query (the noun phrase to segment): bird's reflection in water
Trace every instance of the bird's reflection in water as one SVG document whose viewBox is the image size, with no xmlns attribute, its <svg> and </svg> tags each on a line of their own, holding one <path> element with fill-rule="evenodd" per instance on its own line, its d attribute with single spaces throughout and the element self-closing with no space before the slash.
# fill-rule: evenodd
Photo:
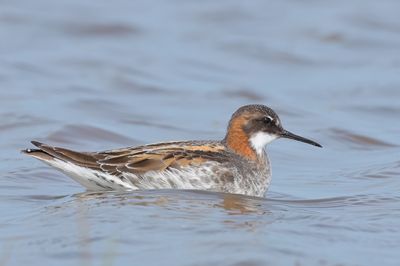
<svg viewBox="0 0 400 266">
<path fill-rule="evenodd" d="M 87 192 L 75 194 L 74 196 L 77 200 L 82 201 L 90 201 L 95 200 L 93 203 L 96 205 L 103 205 L 108 203 L 114 205 L 124 206 L 126 205 L 149 206 L 166 206 L 170 202 L 169 198 L 162 195 L 157 195 L 153 193 L 149 193 L 147 194 L 142 191 L 119 192 L 109 191 L 104 192 Z"/>
<path fill-rule="evenodd" d="M 119 248 L 130 243 L 147 245 L 149 240 L 143 235 L 169 233 L 175 236 L 195 235 L 199 236 L 248 233 L 257 241 L 259 234 L 266 231 L 267 227 L 281 217 L 276 209 L 276 205 L 265 199 L 233 194 L 229 194 L 199 191 L 177 190 L 145 190 L 147 191 L 109 192 L 86 192 L 64 197 L 45 209 L 47 216 L 53 220 L 61 217 L 68 225 L 74 224 L 70 241 L 66 240 L 65 245 L 70 246 L 78 245 L 79 247 L 74 254 L 80 258 L 81 264 L 86 265 L 91 264 L 95 259 L 93 251 L 99 242 L 107 242 L 104 252 L 106 258 L 112 260 L 118 256 Z M 117 223 L 122 225 L 117 228 L 113 226 Z"/>
<path fill-rule="evenodd" d="M 72 197 L 82 202 L 96 200 L 92 203 L 101 205 L 105 203 L 111 203 L 114 205 L 129 205 L 148 206 L 171 207 L 181 205 L 190 202 L 190 207 L 201 206 L 205 206 L 222 209 L 229 215 L 241 215 L 252 214 L 263 215 L 271 212 L 266 208 L 267 202 L 265 198 L 250 197 L 237 194 L 220 193 L 192 190 L 147 190 L 145 191 L 115 192 L 87 192 L 76 194 Z"/>
<path fill-rule="evenodd" d="M 220 203 L 215 205 L 218 207 L 223 208 L 227 215 L 224 216 L 223 223 L 226 227 L 249 231 L 256 232 L 263 228 L 273 221 L 274 217 L 271 212 L 266 206 L 266 200 L 262 198 L 249 197 L 241 195 L 233 194 L 224 194 Z"/>
<path fill-rule="evenodd" d="M 218 193 L 201 191 L 179 190 L 148 190 L 144 191 L 116 192 L 87 192 L 74 195 L 76 200 L 90 208 L 94 206 L 124 208 L 130 206 L 147 206 L 160 207 L 163 209 L 153 213 L 152 218 L 175 220 L 199 221 L 204 220 L 219 220 L 225 226 L 249 230 L 253 231 L 274 221 L 276 217 L 270 209 L 271 206 L 266 199 L 235 194 Z M 167 213 L 162 211 L 167 209 Z M 135 215 L 139 215 L 136 210 Z"/>
<path fill-rule="evenodd" d="M 267 213 L 267 210 L 263 208 L 262 202 L 264 199 L 234 194 L 223 194 L 221 203 L 215 205 L 215 206 L 223 208 L 228 214 L 233 215 L 256 214 L 260 214 L 262 215 Z"/>
</svg>

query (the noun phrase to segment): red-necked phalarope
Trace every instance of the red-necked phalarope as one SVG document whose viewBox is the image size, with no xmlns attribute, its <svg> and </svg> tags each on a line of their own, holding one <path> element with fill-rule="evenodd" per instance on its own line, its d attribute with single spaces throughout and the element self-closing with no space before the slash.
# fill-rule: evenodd
<svg viewBox="0 0 400 266">
<path fill-rule="evenodd" d="M 253 196 L 264 196 L 271 179 L 270 163 L 264 149 L 267 144 L 278 138 L 288 138 L 307 143 L 319 147 L 323 146 L 313 141 L 296 135 L 284 129 L 278 116 L 273 110 L 263 105 L 248 105 L 240 108 L 232 115 L 225 138 L 221 141 L 185 141 L 167 142 L 100 152 L 78 152 L 62 148 L 54 147 L 34 141 L 31 142 L 39 149 L 29 149 L 22 151 L 64 172 L 89 190 L 124 190 L 147 189 L 196 189 L 241 194 Z"/>
</svg>

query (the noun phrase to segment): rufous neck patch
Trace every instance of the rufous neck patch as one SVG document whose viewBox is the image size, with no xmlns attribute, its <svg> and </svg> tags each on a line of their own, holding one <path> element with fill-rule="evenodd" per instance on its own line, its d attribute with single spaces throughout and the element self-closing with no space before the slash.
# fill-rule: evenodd
<svg viewBox="0 0 400 266">
<path fill-rule="evenodd" d="M 248 136 L 244 131 L 242 127 L 246 121 L 244 117 L 239 117 L 231 121 L 225 140 L 227 146 L 238 154 L 242 156 L 252 160 L 256 160 L 257 158 L 256 152 L 254 150 L 250 145 Z"/>
</svg>

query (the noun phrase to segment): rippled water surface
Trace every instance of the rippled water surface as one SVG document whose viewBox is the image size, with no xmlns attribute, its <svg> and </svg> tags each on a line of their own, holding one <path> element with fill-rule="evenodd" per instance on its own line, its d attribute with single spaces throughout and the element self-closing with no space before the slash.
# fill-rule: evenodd
<svg viewBox="0 0 400 266">
<path fill-rule="evenodd" d="M 354 1 L 163 1 L 85 1 L 13 0 L 0 3 L 0 265 L 330 265 L 400 265 L 400 32 L 399 1 L 358 0 Z M 250 103 L 264 103 L 277 111 L 287 129 L 320 142 L 325 148 L 320 149 L 287 140 L 274 141 L 268 148 L 273 167 L 273 181 L 265 199 L 195 191 L 140 191 L 125 193 L 89 193 L 66 176 L 19 152 L 33 139 L 82 151 L 100 150 L 165 140 L 196 139 L 222 139 L 230 114 L 238 107 Z"/>
</svg>

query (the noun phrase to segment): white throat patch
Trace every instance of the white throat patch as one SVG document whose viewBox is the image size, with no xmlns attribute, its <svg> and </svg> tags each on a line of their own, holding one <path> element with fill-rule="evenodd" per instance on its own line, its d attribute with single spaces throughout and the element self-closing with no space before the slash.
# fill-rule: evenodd
<svg viewBox="0 0 400 266">
<path fill-rule="evenodd" d="M 278 138 L 278 136 L 273 134 L 269 134 L 264 132 L 259 132 L 251 136 L 250 141 L 250 142 L 252 146 L 255 150 L 258 155 L 262 155 L 264 153 L 264 149 L 267 144 Z"/>
</svg>

